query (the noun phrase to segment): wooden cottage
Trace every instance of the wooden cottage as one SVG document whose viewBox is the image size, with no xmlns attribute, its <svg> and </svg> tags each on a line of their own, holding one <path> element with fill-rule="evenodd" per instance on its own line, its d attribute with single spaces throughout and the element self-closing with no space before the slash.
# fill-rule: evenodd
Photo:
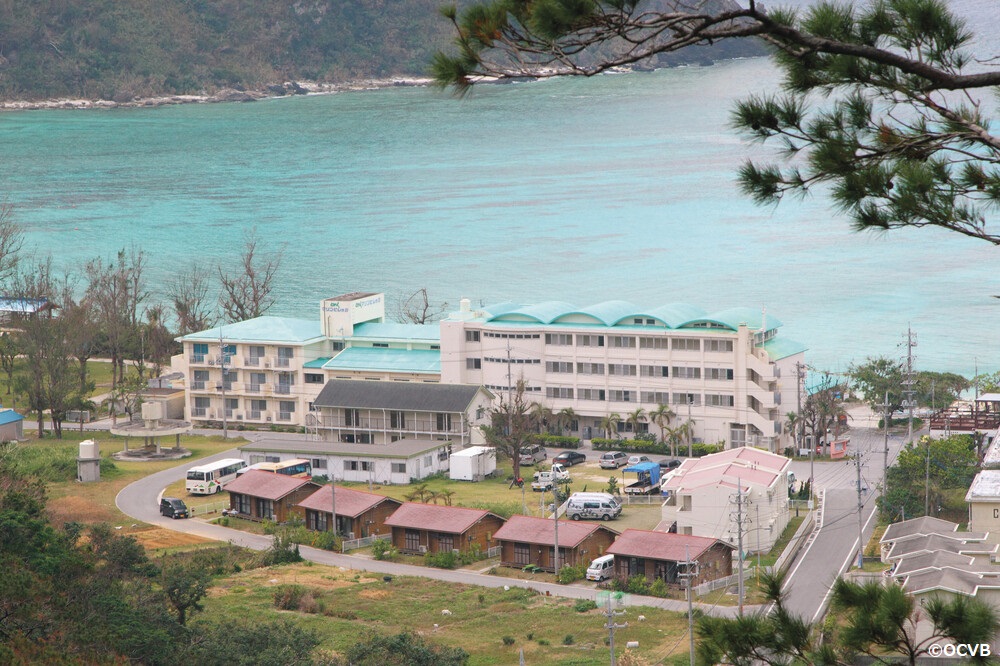
<svg viewBox="0 0 1000 666">
<path fill-rule="evenodd" d="M 336 511 L 337 521 L 337 533 L 347 538 L 359 538 L 375 535 L 387 534 L 389 531 L 385 524 L 386 519 L 400 507 L 403 502 L 381 495 L 337 486 L 334 493 L 329 485 L 325 485 L 297 505 L 304 511 L 306 527 L 311 530 L 329 531 L 332 511 Z"/>
<path fill-rule="evenodd" d="M 678 573 L 684 573 L 685 562 L 689 559 L 696 567 L 697 575 L 690 581 L 695 585 L 732 575 L 733 571 L 732 557 L 735 547 L 715 538 L 633 529 L 626 529 L 606 552 L 615 556 L 615 577 L 622 580 L 641 574 L 650 582 L 662 578 L 667 584 L 682 585 L 685 581 L 678 577 Z"/>
<path fill-rule="evenodd" d="M 257 520 L 269 520 L 281 523 L 287 522 L 293 516 L 303 518 L 303 511 L 297 505 L 318 490 L 320 486 L 307 479 L 288 476 L 265 471 L 249 470 L 225 486 L 230 498 L 230 510 L 241 517 Z"/>
<path fill-rule="evenodd" d="M 556 525 L 554 520 L 520 515 L 513 515 L 493 538 L 501 548 L 501 565 L 522 568 L 527 565 L 534 565 L 544 570 L 555 571 L 555 553 Z M 600 524 L 574 521 L 560 521 L 558 525 L 558 540 L 560 555 L 560 565 L 587 565 L 595 558 L 605 554 L 619 533 Z"/>
<path fill-rule="evenodd" d="M 488 511 L 457 507 L 432 505 L 419 503 L 404 503 L 384 522 L 392 531 L 392 543 L 399 551 L 408 553 L 445 552 L 453 550 L 466 551 L 476 548 L 484 552 L 493 545 L 493 535 L 504 525 L 504 519 Z"/>
</svg>

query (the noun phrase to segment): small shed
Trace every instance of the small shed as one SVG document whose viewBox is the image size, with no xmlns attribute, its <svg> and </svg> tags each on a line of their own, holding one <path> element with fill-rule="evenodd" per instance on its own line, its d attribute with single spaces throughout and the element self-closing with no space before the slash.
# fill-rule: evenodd
<svg viewBox="0 0 1000 666">
<path fill-rule="evenodd" d="M 251 469 L 226 485 L 230 500 L 230 510 L 242 517 L 257 521 L 268 520 L 280 523 L 287 522 L 293 515 L 303 519 L 304 510 L 299 507 L 299 503 L 319 490 L 320 486 L 307 479 Z"/>
<path fill-rule="evenodd" d="M 474 481 L 482 481 L 496 471 L 496 451 L 494 447 L 478 446 L 473 446 L 462 450 L 452 453 L 450 465 L 450 478 L 454 480 Z"/>
<path fill-rule="evenodd" d="M 715 538 L 633 529 L 627 529 L 618 538 L 606 552 L 615 556 L 615 577 L 622 580 L 638 575 L 644 576 L 650 582 L 661 579 L 668 584 L 678 585 L 684 582 L 678 575 L 684 573 L 687 560 L 696 566 L 696 574 L 690 584 L 695 585 L 732 575 L 733 571 L 732 557 L 735 547 Z"/>
<path fill-rule="evenodd" d="M 24 416 L 12 409 L 0 407 L 0 441 L 6 442 L 23 440 L 23 426 Z"/>
<path fill-rule="evenodd" d="M 493 544 L 493 535 L 504 525 L 504 519 L 488 511 L 458 507 L 433 505 L 418 503 L 404 503 L 384 522 L 392 531 L 392 543 L 400 552 L 417 553 L 479 550 L 485 553 Z"/>
<path fill-rule="evenodd" d="M 617 532 L 597 523 L 586 523 L 575 521 L 560 521 L 557 528 L 555 520 L 514 514 L 499 531 L 494 534 L 494 539 L 501 548 L 501 565 L 520 568 L 529 565 L 534 565 L 544 570 L 555 571 L 555 543 L 557 530 L 561 565 L 585 565 L 595 558 L 604 554 L 618 536 Z"/>
<path fill-rule="evenodd" d="M 337 517 L 337 533 L 350 539 L 386 534 L 390 531 L 385 525 L 385 520 L 403 504 L 398 500 L 374 493 L 339 487 L 333 491 L 329 485 L 325 485 L 301 502 L 299 506 L 305 513 L 305 521 L 307 529 L 319 531 L 329 531 L 331 514 L 335 509 Z"/>
</svg>

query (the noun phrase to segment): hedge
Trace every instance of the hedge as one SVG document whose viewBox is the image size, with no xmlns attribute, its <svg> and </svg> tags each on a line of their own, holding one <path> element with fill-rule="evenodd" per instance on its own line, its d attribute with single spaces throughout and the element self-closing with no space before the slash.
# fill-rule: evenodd
<svg viewBox="0 0 1000 666">
<path fill-rule="evenodd" d="M 646 440 L 593 438 L 591 442 L 594 451 L 617 451 L 654 454 L 659 455 L 670 455 L 670 448 L 668 444 L 650 442 Z M 694 458 L 722 451 L 726 445 L 723 441 L 716 444 L 693 443 L 692 451 Z M 687 445 L 680 445 L 677 450 L 679 455 L 686 456 L 687 452 Z"/>
<path fill-rule="evenodd" d="M 576 437 L 545 434 L 534 434 L 529 438 L 532 443 L 551 448 L 577 449 L 581 447 L 580 438 Z"/>
</svg>

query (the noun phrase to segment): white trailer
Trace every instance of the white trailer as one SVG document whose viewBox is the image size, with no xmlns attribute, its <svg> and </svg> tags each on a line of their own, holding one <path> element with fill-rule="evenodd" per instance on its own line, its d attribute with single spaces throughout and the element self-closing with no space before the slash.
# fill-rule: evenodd
<svg viewBox="0 0 1000 666">
<path fill-rule="evenodd" d="M 480 481 L 496 471 L 496 455 L 494 447 L 478 446 L 473 446 L 453 453 L 450 460 L 450 478 L 454 480 Z"/>
</svg>

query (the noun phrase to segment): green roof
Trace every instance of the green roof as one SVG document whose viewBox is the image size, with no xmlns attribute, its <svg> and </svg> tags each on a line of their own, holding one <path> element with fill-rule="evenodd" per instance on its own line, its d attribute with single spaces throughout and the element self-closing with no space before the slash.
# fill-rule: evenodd
<svg viewBox="0 0 1000 666">
<path fill-rule="evenodd" d="M 273 316 L 264 316 L 221 326 L 177 338 L 181 341 L 212 342 L 218 343 L 221 339 L 227 342 L 294 343 L 305 343 L 324 338 L 319 321 Z"/>
<path fill-rule="evenodd" d="M 808 348 L 802 344 L 792 340 L 781 338 L 773 338 L 760 346 L 768 353 L 771 359 L 776 361 L 800 353 L 804 353 Z"/>
<path fill-rule="evenodd" d="M 382 348 L 348 347 L 321 366 L 306 366 L 310 367 L 321 367 L 328 370 L 385 371 L 440 374 L 440 350 L 414 350 Z"/>
<path fill-rule="evenodd" d="M 307 362 L 303 364 L 303 368 L 308 369 L 322 369 L 326 362 L 330 361 L 330 357 L 321 357 L 314 360 Z"/>
<path fill-rule="evenodd" d="M 428 324 L 408 324 L 389 322 L 368 322 L 354 326 L 354 331 L 351 339 L 364 338 L 371 338 L 383 340 L 388 339 L 397 339 L 411 341 L 426 341 L 436 344 L 440 342 L 440 329 L 438 323 Z"/>
</svg>

